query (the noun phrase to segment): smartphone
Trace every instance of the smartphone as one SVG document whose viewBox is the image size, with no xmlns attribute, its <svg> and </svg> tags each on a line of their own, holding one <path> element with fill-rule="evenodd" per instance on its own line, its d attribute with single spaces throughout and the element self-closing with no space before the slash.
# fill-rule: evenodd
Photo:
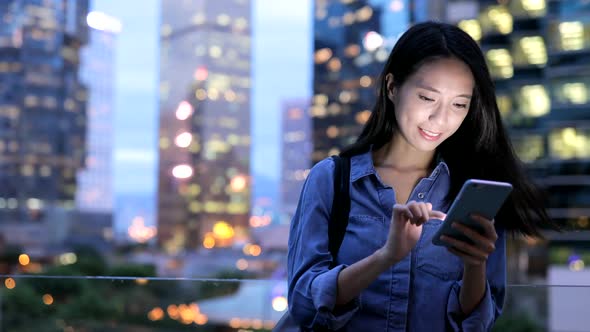
<svg viewBox="0 0 590 332">
<path fill-rule="evenodd" d="M 432 244 L 440 246 L 448 246 L 448 244 L 440 239 L 443 234 L 472 244 L 471 240 L 458 230 L 451 227 L 452 222 L 459 222 L 481 233 L 485 232 L 482 226 L 475 221 L 469 216 L 472 214 L 478 214 L 488 219 L 493 219 L 509 195 L 513 188 L 511 184 L 506 182 L 500 182 L 475 179 L 470 179 L 465 182 L 457 196 L 448 211 L 445 219 L 438 230 L 432 238 Z"/>
</svg>

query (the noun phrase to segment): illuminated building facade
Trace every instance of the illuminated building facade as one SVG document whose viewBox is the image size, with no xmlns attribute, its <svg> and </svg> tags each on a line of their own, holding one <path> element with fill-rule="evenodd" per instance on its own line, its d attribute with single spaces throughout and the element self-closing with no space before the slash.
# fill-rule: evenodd
<svg viewBox="0 0 590 332">
<path fill-rule="evenodd" d="M 250 97 L 251 75 L 251 2 L 247 0 L 222 0 L 218 1 L 196 0 L 181 1 L 163 0 L 162 6 L 160 88 L 160 144 L 158 210 L 158 244 L 170 254 L 185 250 L 228 246 L 247 239 L 250 204 Z"/>
<path fill-rule="evenodd" d="M 558 1 L 541 1 L 515 0 L 503 5 L 495 1 L 475 1 L 476 15 L 455 22 L 479 41 L 487 59 L 497 88 L 498 104 L 515 143 L 515 149 L 537 180 L 548 192 L 550 215 L 564 227 L 590 230 L 590 186 L 590 93 L 590 20 L 590 2 L 568 0 Z M 566 234 L 552 239 L 572 237 Z"/>
<path fill-rule="evenodd" d="M 78 210 L 88 212 L 112 213 L 113 209 L 112 175 L 113 123 L 115 76 L 114 68 L 115 62 L 114 51 L 117 33 L 121 31 L 121 22 L 100 12 L 91 12 L 88 16 L 88 23 L 90 27 L 89 42 L 82 52 L 82 65 L 80 74 L 83 82 L 88 86 L 89 92 L 87 110 L 88 121 L 86 138 L 87 150 L 85 169 L 78 173 L 78 189 L 76 195 L 76 203 Z"/>
<path fill-rule="evenodd" d="M 0 220 L 4 223 L 24 223 L 31 220 L 43 220 L 47 210 L 54 208 L 72 209 L 75 205 L 76 173 L 83 165 L 85 154 L 86 110 L 87 90 L 78 77 L 80 50 L 87 41 L 88 28 L 86 22 L 88 2 L 84 0 L 41 1 L 27 0 L 7 0 L 0 2 L 0 208 Z"/>
<path fill-rule="evenodd" d="M 300 194 L 303 184 L 311 166 L 311 156 L 313 149 L 311 138 L 311 119 L 307 111 L 309 107 L 309 102 L 304 99 L 299 100 L 291 100 L 285 101 L 283 105 L 282 126 L 282 159 L 280 192 L 281 198 L 281 211 L 289 216 L 293 215 L 297 206 Z"/>
<path fill-rule="evenodd" d="M 337 153 L 345 146 L 353 142 L 360 133 L 363 124 L 368 120 L 376 98 L 376 84 L 378 77 L 397 38 L 407 28 L 409 21 L 408 2 L 399 0 L 368 1 L 364 0 L 351 1 L 319 0 L 314 3 L 314 61 L 313 98 L 310 110 L 313 125 L 312 133 L 314 149 L 311 157 L 314 164 L 326 157 Z"/>
</svg>

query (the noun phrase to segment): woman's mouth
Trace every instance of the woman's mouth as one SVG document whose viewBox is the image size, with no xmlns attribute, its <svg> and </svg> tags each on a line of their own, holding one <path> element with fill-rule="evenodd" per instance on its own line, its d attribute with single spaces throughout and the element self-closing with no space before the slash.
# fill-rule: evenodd
<svg viewBox="0 0 590 332">
<path fill-rule="evenodd" d="M 441 134 L 442 133 L 438 133 L 427 130 L 420 128 L 419 127 L 419 131 L 422 136 L 426 139 L 430 141 L 435 141 L 440 138 Z"/>
</svg>

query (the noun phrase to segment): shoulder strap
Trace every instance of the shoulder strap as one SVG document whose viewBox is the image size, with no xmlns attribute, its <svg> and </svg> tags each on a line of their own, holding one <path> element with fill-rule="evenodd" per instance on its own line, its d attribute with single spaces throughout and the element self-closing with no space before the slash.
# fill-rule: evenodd
<svg viewBox="0 0 590 332">
<path fill-rule="evenodd" d="M 336 258 L 344 237 L 348 223 L 351 202 L 350 199 L 350 158 L 334 155 L 332 158 L 335 164 L 334 175 L 334 194 L 330 217 L 328 229 L 329 241 L 329 250 L 333 258 L 332 264 L 335 265 Z"/>
</svg>

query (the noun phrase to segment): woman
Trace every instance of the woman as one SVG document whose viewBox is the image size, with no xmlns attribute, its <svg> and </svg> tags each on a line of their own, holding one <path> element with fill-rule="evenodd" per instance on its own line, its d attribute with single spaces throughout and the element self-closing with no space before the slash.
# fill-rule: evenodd
<svg viewBox="0 0 590 332">
<path fill-rule="evenodd" d="M 538 226 L 550 222 L 533 186 L 528 182 L 506 134 L 496 103 L 493 84 L 481 50 L 468 34 L 453 25 L 428 22 L 414 25 L 397 42 L 383 71 L 376 105 L 357 142 L 340 153 L 351 160 L 350 186 L 351 208 L 347 230 L 334 266 L 328 247 L 327 229 L 333 193 L 333 160 L 325 159 L 313 167 L 305 183 L 290 231 L 288 265 L 290 315 L 303 329 L 320 328 L 349 331 L 489 331 L 501 312 L 505 295 L 506 273 L 505 231 L 516 231 L 528 235 L 539 235 Z M 482 234 L 458 224 L 457 228 L 475 244 L 444 238 L 451 248 L 435 246 L 430 241 L 463 183 L 471 178 L 511 182 L 515 190 L 493 221 L 474 214 L 473 218 L 487 230 Z"/>
</svg>

